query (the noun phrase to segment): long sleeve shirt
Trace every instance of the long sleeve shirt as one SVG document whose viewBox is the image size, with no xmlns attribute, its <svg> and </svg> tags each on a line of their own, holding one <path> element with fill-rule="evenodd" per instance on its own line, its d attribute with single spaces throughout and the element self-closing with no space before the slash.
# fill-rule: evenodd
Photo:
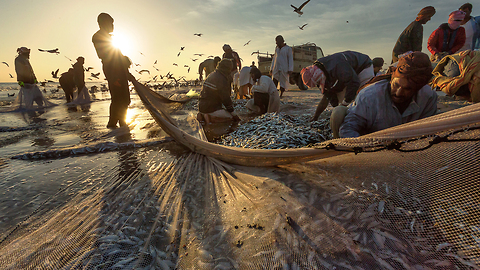
<svg viewBox="0 0 480 270">
<path fill-rule="evenodd" d="M 228 112 L 234 112 L 233 102 L 230 97 L 231 91 L 230 81 L 227 78 L 227 77 L 217 70 L 214 70 L 206 79 L 204 83 L 200 94 L 199 103 L 199 112 L 204 113 L 211 113 L 215 111 L 223 109 L 223 105 Z"/>
<path fill-rule="evenodd" d="M 343 123 L 340 128 L 340 137 L 344 138 L 349 137 L 357 137 L 420 119 L 435 115 L 437 108 L 437 95 L 435 91 L 432 91 L 430 86 L 426 85 L 419 90 L 403 113 L 400 112 L 391 100 L 391 92 L 390 81 L 386 80 L 382 80 L 364 89 L 358 94 L 354 104 L 348 111 Z"/>
<path fill-rule="evenodd" d="M 288 71 L 293 71 L 293 52 L 291 47 L 287 45 L 285 45 L 281 48 L 277 46 L 275 49 L 275 54 L 272 60 L 272 62 L 270 68 L 270 72 L 271 70 L 273 75 L 279 72 L 286 73 L 288 73 Z"/>
<path fill-rule="evenodd" d="M 423 26 L 419 21 L 414 21 L 408 25 L 401 34 L 398 39 L 394 47 L 393 52 L 397 57 L 402 54 L 409 51 L 422 51 L 423 30 Z"/>
<path fill-rule="evenodd" d="M 265 75 L 262 75 L 259 80 L 257 84 L 253 85 L 252 90 L 252 92 L 267 93 L 269 96 L 269 105 L 267 111 L 269 113 L 273 112 L 277 112 L 279 111 L 280 103 L 280 99 L 278 91 L 276 86 L 273 82 L 271 78 Z"/>
<path fill-rule="evenodd" d="M 428 40 L 428 49 L 432 55 L 442 52 L 448 52 L 448 54 L 454 54 L 462 48 L 465 43 L 466 38 L 465 35 L 465 28 L 461 27 L 453 31 L 446 22 L 437 28 L 430 36 Z"/>
<path fill-rule="evenodd" d="M 23 55 L 18 55 L 15 59 L 15 69 L 17 76 L 17 81 L 27 83 L 34 84 L 36 79 L 33 69 L 27 57 Z"/>
</svg>

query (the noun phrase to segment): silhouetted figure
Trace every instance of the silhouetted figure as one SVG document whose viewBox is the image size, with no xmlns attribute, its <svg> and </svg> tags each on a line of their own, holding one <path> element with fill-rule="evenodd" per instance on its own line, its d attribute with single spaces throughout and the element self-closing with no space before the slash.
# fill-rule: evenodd
<svg viewBox="0 0 480 270">
<path fill-rule="evenodd" d="M 62 73 L 59 79 L 59 81 L 60 85 L 65 93 L 65 95 L 67 103 L 70 103 L 73 99 L 73 94 L 75 86 L 74 75 L 74 70 L 75 69 L 71 68 L 66 72 Z"/>
<path fill-rule="evenodd" d="M 108 87 L 111 95 L 110 114 L 109 121 L 107 125 L 108 128 L 116 128 L 118 122 L 120 126 L 126 126 L 126 115 L 128 107 L 130 103 L 130 98 L 128 84 L 128 79 L 134 77 L 129 73 L 128 69 L 131 64 L 130 60 L 120 52 L 121 51 L 113 46 L 111 34 L 114 28 L 113 22 L 114 22 L 113 18 L 107 13 L 100 13 L 97 19 L 100 29 L 93 35 L 92 40 L 98 56 L 102 60 L 104 74 L 108 82 Z"/>
<path fill-rule="evenodd" d="M 76 87 L 77 87 L 78 95 L 80 95 L 81 91 L 84 90 L 85 86 L 85 81 L 84 66 L 84 57 L 81 57 L 81 56 L 76 59 L 78 61 L 73 65 L 74 75 L 75 73 L 74 79 Z"/>
</svg>

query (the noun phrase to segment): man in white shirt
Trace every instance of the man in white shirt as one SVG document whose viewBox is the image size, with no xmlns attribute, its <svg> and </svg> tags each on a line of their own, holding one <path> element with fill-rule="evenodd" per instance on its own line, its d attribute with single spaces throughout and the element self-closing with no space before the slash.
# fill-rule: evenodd
<svg viewBox="0 0 480 270">
<path fill-rule="evenodd" d="M 280 98 L 283 94 L 287 88 L 289 80 L 289 76 L 293 73 L 293 53 L 292 48 L 287 45 L 284 41 L 284 38 L 279 34 L 275 39 L 277 46 L 275 49 L 275 53 L 273 57 L 272 62 L 270 69 L 270 74 L 272 77 L 274 83 L 278 88 L 278 83 L 280 83 Z"/>
<path fill-rule="evenodd" d="M 465 17 L 461 24 L 465 31 L 466 38 L 464 46 L 459 50 L 460 51 L 479 49 L 480 47 L 480 16 L 475 17 L 471 17 L 472 8 L 472 4 L 467 3 L 460 6 L 459 10 L 466 13 Z"/>
</svg>

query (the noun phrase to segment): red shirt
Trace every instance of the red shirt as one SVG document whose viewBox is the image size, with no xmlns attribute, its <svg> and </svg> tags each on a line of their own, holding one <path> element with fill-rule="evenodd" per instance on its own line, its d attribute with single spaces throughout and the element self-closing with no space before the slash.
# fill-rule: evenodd
<svg viewBox="0 0 480 270">
<path fill-rule="evenodd" d="M 447 23 L 444 23 L 431 34 L 428 40 L 427 47 L 429 51 L 430 51 L 432 55 L 437 53 L 444 52 L 448 52 L 449 54 L 453 54 L 463 47 L 466 39 L 465 29 L 463 27 L 459 27 L 457 30 L 453 30 L 449 27 Z M 455 33 L 454 39 L 452 41 L 452 35 Z M 447 48 L 443 48 L 444 46 L 444 41 Z M 445 37 L 445 33 L 447 33 L 447 37 Z"/>
</svg>

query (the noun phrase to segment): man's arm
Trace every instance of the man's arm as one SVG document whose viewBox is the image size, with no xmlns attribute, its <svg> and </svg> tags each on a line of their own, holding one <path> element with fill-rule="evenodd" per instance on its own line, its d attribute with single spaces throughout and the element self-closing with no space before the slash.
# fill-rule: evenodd
<svg viewBox="0 0 480 270">
<path fill-rule="evenodd" d="M 358 89 L 360 86 L 360 81 L 355 71 L 351 66 L 347 65 L 342 65 L 341 67 L 337 66 L 335 73 L 335 77 L 340 81 L 338 82 L 344 82 L 344 83 L 346 90 L 344 100 L 346 103 L 350 103 L 355 99 L 356 93 Z M 342 102 L 339 99 L 339 103 Z"/>
<path fill-rule="evenodd" d="M 427 48 L 433 56 L 434 55 L 440 52 L 439 51 L 437 47 L 436 49 L 437 39 L 438 41 L 438 35 L 439 29 L 438 29 L 433 32 L 432 33 L 429 37 L 427 44 Z"/>
<path fill-rule="evenodd" d="M 368 119 L 372 120 L 375 116 L 374 117 L 375 110 L 374 108 L 370 108 L 369 103 L 364 97 L 364 96 L 361 92 L 355 101 L 355 105 L 349 108 L 348 113 L 345 118 L 343 123 L 340 128 L 339 131 L 340 138 L 354 137 L 358 137 L 363 135 L 367 133 L 369 120 Z"/>
<path fill-rule="evenodd" d="M 203 71 L 204 67 L 203 66 L 204 62 L 203 62 L 201 63 L 200 63 L 198 71 L 199 75 L 199 80 L 201 81 L 203 78 Z"/>
<path fill-rule="evenodd" d="M 436 114 L 437 112 L 437 97 L 438 97 L 435 91 L 432 91 L 430 87 L 428 87 L 431 92 L 429 92 L 427 93 L 431 94 L 427 101 L 424 109 L 422 113 L 419 118 L 420 119 L 432 116 Z"/>
</svg>

